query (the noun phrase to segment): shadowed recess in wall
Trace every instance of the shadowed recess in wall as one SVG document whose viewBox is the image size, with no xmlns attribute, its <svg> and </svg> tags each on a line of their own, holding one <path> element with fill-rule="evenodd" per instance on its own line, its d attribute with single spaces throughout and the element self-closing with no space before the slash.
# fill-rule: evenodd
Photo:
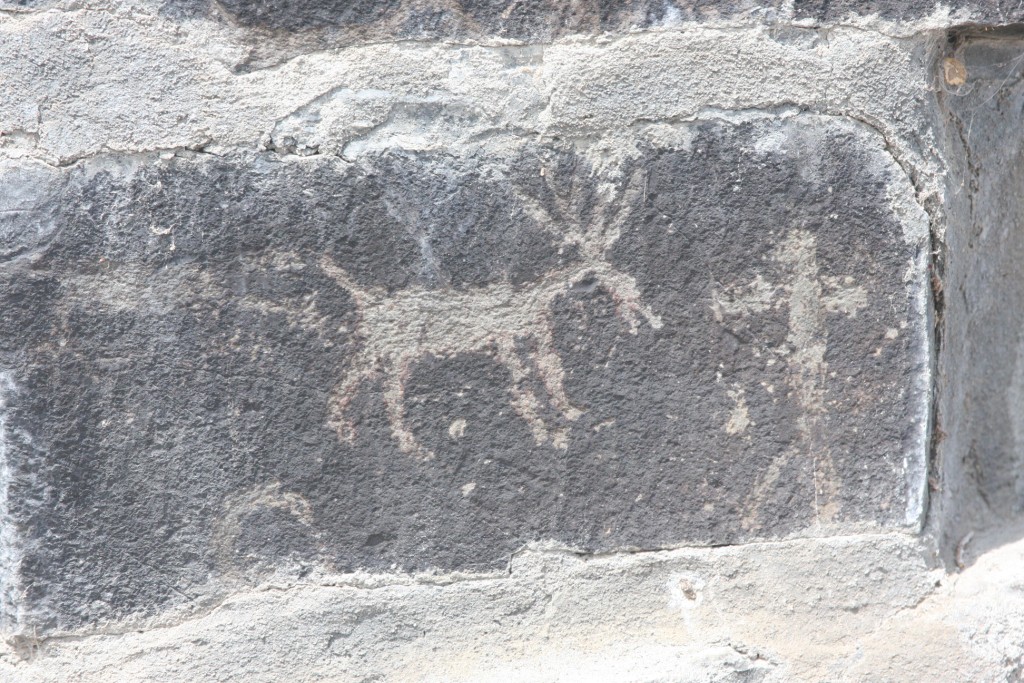
<svg viewBox="0 0 1024 683">
<path fill-rule="evenodd" d="M 897 528 L 917 524 L 925 350 L 919 217 L 893 210 L 914 192 L 873 131 L 840 119 L 804 116 L 744 123 L 699 123 L 677 127 L 673 145 L 638 136 L 616 164 L 567 142 L 458 156 L 396 150 L 368 155 L 351 164 L 323 156 L 283 162 L 275 155 L 97 158 L 65 170 L 13 161 L 3 168 L 4 229 L 12 245 L 0 270 L 0 355 L 5 373 L 2 422 L 18 558 L 10 579 L 26 625 L 44 604 L 49 626 L 67 627 L 196 598 L 213 579 L 249 582 L 271 570 L 494 570 L 527 542 L 550 540 L 591 551 L 742 542 L 859 521 Z"/>
<path fill-rule="evenodd" d="M 936 72 L 938 98 L 949 165 L 944 206 L 950 227 L 945 237 L 948 256 L 944 279 L 944 301 L 940 374 L 943 380 L 939 413 L 940 435 L 937 444 L 942 487 L 937 496 L 936 519 L 941 528 L 943 553 L 950 566 L 961 565 L 982 548 L 969 540 L 992 526 L 1019 527 L 1024 510 L 1024 360 L 1024 292 L 1021 265 L 1024 255 L 1024 203 L 1019 189 L 1024 183 L 1024 26 L 1014 26 L 992 31 L 966 29 L 952 33 Z M 951 62 L 960 68 L 951 79 L 948 66 Z"/>
</svg>

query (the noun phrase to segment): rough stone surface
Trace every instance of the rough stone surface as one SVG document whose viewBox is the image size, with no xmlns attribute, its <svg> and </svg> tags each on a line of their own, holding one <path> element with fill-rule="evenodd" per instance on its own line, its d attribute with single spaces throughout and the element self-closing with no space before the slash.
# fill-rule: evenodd
<svg viewBox="0 0 1024 683">
<path fill-rule="evenodd" d="M 825 24 L 852 22 L 868 17 L 889 21 L 909 22 L 931 16 L 944 17 L 948 23 L 1008 23 L 1024 19 L 1024 10 L 1016 0 L 768 0 L 584 0 L 578 3 L 555 0 L 322 0 L 219 0 L 165 0 L 160 9 L 174 16 L 220 17 L 249 29 L 290 32 L 332 29 L 348 40 L 368 40 L 379 36 L 423 39 L 492 37 L 539 43 L 572 34 L 589 34 L 669 27 L 686 22 L 709 22 L 744 19 L 773 23 L 806 22 Z"/>
<path fill-rule="evenodd" d="M 307 2 L 34 0 L 0 5 L 0 446 L 0 680 L 634 680 L 638 681 L 1017 680 L 1024 669 L 1018 582 L 1020 528 L 1018 262 L 1020 70 L 1017 2 Z"/>
<path fill-rule="evenodd" d="M 569 2 L 556 0 L 19 0 L 0 0 L 0 16 L 94 14 L 111 23 L 130 17 L 153 27 L 155 17 L 171 20 L 176 43 L 199 27 L 201 32 L 214 28 L 228 33 L 245 54 L 234 67 L 237 74 L 285 64 L 291 57 L 347 46 L 402 42 L 409 43 L 435 41 L 505 45 L 544 45 L 567 38 L 590 38 L 707 27 L 763 26 L 771 29 L 773 39 L 788 39 L 794 29 L 829 32 L 835 27 L 852 26 L 869 28 L 890 35 L 916 35 L 922 31 L 964 26 L 998 26 L 1024 21 L 1024 10 L 1016 0 L 580 0 Z M 82 19 L 76 16 L 71 35 L 99 48 L 105 47 L 101 34 L 78 30 Z M 84 55 L 72 53 L 62 56 L 73 61 Z"/>
<path fill-rule="evenodd" d="M 95 635 L 89 638 L 20 639 L 0 657 L 0 675 L 17 683 L 82 681 L 167 682 L 202 680 L 275 682 L 352 680 L 532 682 L 595 681 L 611 683 L 797 681 L 1018 680 L 1024 655 L 1019 633 L 1024 601 L 1018 578 L 1024 550 L 1019 542 L 988 553 L 961 575 L 947 576 L 928 567 L 915 540 L 901 534 L 811 540 L 594 558 L 535 550 L 514 557 L 509 576 L 442 584 L 408 578 L 385 583 L 368 576 L 337 577 L 330 583 L 277 581 L 229 597 L 214 608 L 181 623 Z"/>
<path fill-rule="evenodd" d="M 550 540 L 588 551 L 731 543 L 842 523 L 912 526 L 920 520 L 927 360 L 924 335 L 924 215 L 899 215 L 891 199 L 913 196 L 909 183 L 870 129 L 848 121 L 801 117 L 667 126 L 633 142 L 622 165 L 597 170 L 585 151 L 567 144 L 500 146 L 504 154 L 372 153 L 351 164 L 320 157 L 282 162 L 276 154 L 93 160 L 61 172 L 15 163 L 9 173 L 15 251 L 4 267 L 2 326 L 10 513 L 24 536 L 18 579 L 29 624 L 71 626 L 149 610 L 193 593 L 211 576 L 255 573 L 284 561 L 339 570 L 495 570 L 528 541 Z"/>
<path fill-rule="evenodd" d="M 929 42 L 902 39 L 854 28 L 774 30 L 752 26 L 637 33 L 596 42 L 573 38 L 553 44 L 499 47 L 398 42 L 328 51 L 288 58 L 275 48 L 252 46 L 225 27 L 210 23 L 183 25 L 132 14 L 82 10 L 73 12 L 43 12 L 0 23 L 0 57 L 6 65 L 4 82 L 22 96 L 0 100 L 0 147 L 7 156 L 30 156 L 62 167 L 97 154 L 195 150 L 220 154 L 240 148 L 275 150 L 286 155 L 334 155 L 353 160 L 367 150 L 461 148 L 498 135 L 602 138 L 609 147 L 629 128 L 653 122 L 681 122 L 728 112 L 779 113 L 803 111 L 856 118 L 879 130 L 901 165 L 927 170 L 935 140 L 927 118 L 931 97 Z M 257 59 L 276 65 L 243 74 Z M 713 78 L 705 72 L 709 54 L 716 54 Z M 736 49 L 720 51 L 726 42 Z"/>
<path fill-rule="evenodd" d="M 953 555 L 964 540 L 995 523 L 1005 524 L 1024 513 L 1024 421 L 1024 365 L 1022 358 L 1024 319 L 1024 275 L 1020 266 L 1024 252 L 1024 204 L 1018 189 L 1024 182 L 1024 122 L 1022 118 L 1024 61 L 1021 57 L 1024 42 L 1019 32 L 967 34 L 950 46 L 943 59 L 962 63 L 970 81 L 955 86 L 942 82 L 938 100 L 940 117 L 946 125 L 950 169 L 946 178 L 946 203 L 950 227 L 946 234 L 943 323 L 942 398 L 939 409 L 941 436 L 937 449 L 944 475 L 940 499 L 947 552 Z"/>
</svg>

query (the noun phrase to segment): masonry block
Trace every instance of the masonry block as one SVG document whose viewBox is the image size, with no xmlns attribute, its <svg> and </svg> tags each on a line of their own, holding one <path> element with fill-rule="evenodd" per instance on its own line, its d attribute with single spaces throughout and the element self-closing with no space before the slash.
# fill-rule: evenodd
<svg viewBox="0 0 1024 683">
<path fill-rule="evenodd" d="M 220 582 L 251 582 L 271 571 L 491 571 L 528 543 L 546 541 L 592 552 L 719 544 L 855 528 L 914 529 L 922 514 L 929 376 L 926 304 L 927 223 L 911 185 L 875 131 L 849 118 L 797 115 L 637 127 L 614 148 L 567 139 L 533 143 L 510 137 L 459 151 L 377 151 L 350 160 L 240 152 L 95 157 L 66 169 L 13 160 L 1 167 L 0 344 L 5 501 L 3 600 L 9 628 L 71 628 L 198 598 Z"/>
<path fill-rule="evenodd" d="M 1007 23 L 1024 19 L 1024 10 L 1016 0 L 784 0 L 625 0 L 618 2 L 583 0 L 569 3 L 551 0 L 357 0 L 167 0 L 160 5 L 170 15 L 222 16 L 248 29 L 255 29 L 267 35 L 302 32 L 328 32 L 344 40 L 363 40 L 385 37 L 389 38 L 492 37 L 518 40 L 541 41 L 573 34 L 593 34 L 672 26 L 685 22 L 720 21 L 724 19 L 753 19 L 779 23 L 794 19 L 806 22 L 831 22 L 869 17 L 889 21 L 910 22 L 933 16 L 958 16 L 961 22 Z"/>
</svg>

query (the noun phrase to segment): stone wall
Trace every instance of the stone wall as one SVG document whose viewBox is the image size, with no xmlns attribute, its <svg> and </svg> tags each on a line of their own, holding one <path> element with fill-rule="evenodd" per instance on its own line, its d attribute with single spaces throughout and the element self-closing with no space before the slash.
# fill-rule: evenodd
<svg viewBox="0 0 1024 683">
<path fill-rule="evenodd" d="M 0 427 L 0 674 L 13 681 L 615 680 L 627 681 L 1016 680 L 1024 668 L 1024 603 L 1014 577 L 1022 503 L 1021 241 L 1023 10 L 1016 2 L 632 2 L 324 0 L 60 0 L 0 5 Z"/>
<path fill-rule="evenodd" d="M 1010 524 L 1024 512 L 1024 474 L 1021 457 L 1024 371 L 1018 359 L 1024 320 L 1021 316 L 1021 280 L 1018 266 L 1024 220 L 1024 207 L 1019 189 L 1024 178 L 1022 127 L 1024 96 L 1020 80 L 1024 41 L 1019 30 L 971 31 L 955 35 L 948 49 L 972 74 L 970 83 L 937 91 L 946 137 L 945 205 L 949 222 L 945 240 L 944 344 L 938 397 L 941 414 L 937 467 L 945 474 L 942 494 L 937 501 L 946 527 L 943 547 L 950 548 L 973 529 L 999 524 Z"/>
</svg>

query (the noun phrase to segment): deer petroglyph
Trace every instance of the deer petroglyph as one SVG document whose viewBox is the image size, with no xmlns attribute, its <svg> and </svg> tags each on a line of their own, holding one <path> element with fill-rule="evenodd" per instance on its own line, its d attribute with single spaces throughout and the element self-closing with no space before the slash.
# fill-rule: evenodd
<svg viewBox="0 0 1024 683">
<path fill-rule="evenodd" d="M 352 442 L 358 429 L 350 414 L 351 403 L 365 380 L 380 378 L 383 385 L 383 397 L 392 433 L 403 451 L 426 459 L 434 454 L 421 445 L 406 421 L 405 385 L 415 362 L 427 356 L 451 357 L 461 353 L 491 353 L 511 374 L 510 393 L 514 410 L 528 423 L 536 444 L 549 443 L 565 449 L 568 430 L 551 427 L 542 416 L 543 404 L 529 384 L 534 371 L 545 388 L 551 405 L 569 422 L 582 414 L 565 393 L 563 365 L 554 345 L 552 307 L 555 300 L 577 286 L 594 284 L 613 296 L 617 313 L 635 335 L 642 320 L 656 330 L 662 326 L 661 319 L 643 301 L 635 279 L 611 265 L 606 253 L 618 239 L 635 187 L 628 187 L 623 194 L 600 202 L 591 220 L 582 225 L 580 206 L 566 204 L 557 212 L 573 225 L 559 225 L 539 202 L 522 197 L 528 211 L 546 231 L 557 234 L 562 250 L 573 250 L 574 262 L 549 272 L 535 282 L 515 285 L 506 281 L 462 289 L 415 286 L 391 292 L 381 288 L 361 286 L 344 270 L 325 257 L 319 266 L 351 294 L 358 310 L 356 336 L 362 345 L 331 398 L 331 425 L 343 441 Z M 533 343 L 532 363 L 524 362 L 516 342 Z"/>
</svg>

